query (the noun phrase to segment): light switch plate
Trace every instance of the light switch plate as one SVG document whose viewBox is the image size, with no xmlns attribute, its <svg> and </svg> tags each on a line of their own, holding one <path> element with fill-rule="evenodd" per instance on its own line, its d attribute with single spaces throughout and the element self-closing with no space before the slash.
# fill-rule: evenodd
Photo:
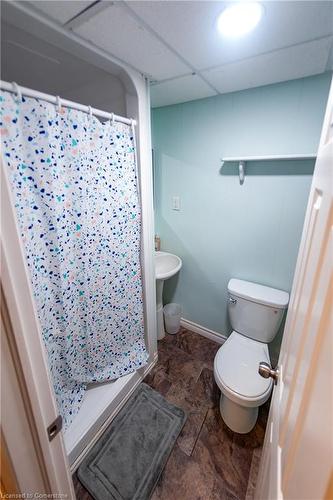
<svg viewBox="0 0 333 500">
<path fill-rule="evenodd" d="M 173 196 L 172 201 L 172 209 L 176 211 L 180 211 L 180 197 L 178 196 Z"/>
</svg>

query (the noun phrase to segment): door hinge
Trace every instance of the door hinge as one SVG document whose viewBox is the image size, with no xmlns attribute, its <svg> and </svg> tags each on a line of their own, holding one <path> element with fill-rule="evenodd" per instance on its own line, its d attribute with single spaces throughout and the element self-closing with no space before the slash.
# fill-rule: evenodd
<svg viewBox="0 0 333 500">
<path fill-rule="evenodd" d="M 62 429 L 62 416 L 60 415 L 58 415 L 56 419 L 47 427 L 47 432 L 49 440 L 50 441 L 52 441 Z"/>
</svg>

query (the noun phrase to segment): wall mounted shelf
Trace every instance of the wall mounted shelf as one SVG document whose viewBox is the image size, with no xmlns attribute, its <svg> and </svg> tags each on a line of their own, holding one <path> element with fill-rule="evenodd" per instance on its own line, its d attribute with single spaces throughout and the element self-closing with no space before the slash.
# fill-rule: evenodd
<svg viewBox="0 0 333 500">
<path fill-rule="evenodd" d="M 307 160 L 316 158 L 316 154 L 290 154 L 288 155 L 275 155 L 253 156 L 231 157 L 226 157 L 222 158 L 221 163 L 221 167 L 223 167 L 224 163 L 229 162 L 229 163 L 238 162 L 239 164 L 239 181 L 241 185 L 244 183 L 245 175 L 245 166 L 246 162 L 271 161 L 301 160 Z"/>
</svg>

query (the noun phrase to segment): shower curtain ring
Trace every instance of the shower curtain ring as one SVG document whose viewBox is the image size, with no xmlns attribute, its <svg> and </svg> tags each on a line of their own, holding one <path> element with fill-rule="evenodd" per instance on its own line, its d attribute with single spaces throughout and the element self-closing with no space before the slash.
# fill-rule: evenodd
<svg viewBox="0 0 333 500">
<path fill-rule="evenodd" d="M 17 83 L 16 82 L 12 82 L 13 90 L 17 96 L 18 100 L 21 101 L 22 101 L 22 94 L 20 89 Z"/>
<path fill-rule="evenodd" d="M 115 121 L 114 117 L 114 113 L 111 113 L 111 124 L 114 125 L 114 121 Z"/>
<path fill-rule="evenodd" d="M 89 113 L 89 117 L 92 118 L 92 108 L 89 104 L 88 109 Z"/>
<path fill-rule="evenodd" d="M 56 96 L 57 112 L 60 113 L 61 111 L 62 106 L 61 104 L 61 100 L 59 96 Z"/>
</svg>

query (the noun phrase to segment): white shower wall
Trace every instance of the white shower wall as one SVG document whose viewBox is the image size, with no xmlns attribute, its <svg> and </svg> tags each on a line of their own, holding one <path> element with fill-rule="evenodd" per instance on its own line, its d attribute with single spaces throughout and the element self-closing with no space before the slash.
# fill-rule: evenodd
<svg viewBox="0 0 333 500">
<path fill-rule="evenodd" d="M 124 87 L 121 81 L 113 75 L 101 75 L 98 79 L 73 89 L 65 91 L 62 96 L 76 102 L 89 103 L 93 103 L 93 107 L 117 114 L 121 116 L 130 116 L 128 113 L 126 103 L 126 95 Z"/>
</svg>

